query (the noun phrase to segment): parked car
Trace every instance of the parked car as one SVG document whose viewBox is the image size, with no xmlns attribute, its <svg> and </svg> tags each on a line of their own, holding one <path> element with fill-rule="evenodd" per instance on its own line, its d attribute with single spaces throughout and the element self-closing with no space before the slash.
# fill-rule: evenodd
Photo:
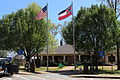
<svg viewBox="0 0 120 80">
<path fill-rule="evenodd" d="M 0 58 L 0 75 L 13 75 L 12 66 L 10 62 L 7 58 Z"/>
</svg>

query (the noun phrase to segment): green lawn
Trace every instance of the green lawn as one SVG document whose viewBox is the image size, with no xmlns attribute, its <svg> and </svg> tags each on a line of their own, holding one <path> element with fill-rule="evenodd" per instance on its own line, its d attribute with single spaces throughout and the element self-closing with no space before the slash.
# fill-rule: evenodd
<svg viewBox="0 0 120 80">
<path fill-rule="evenodd" d="M 47 67 L 42 67 L 38 68 L 35 68 L 36 73 L 38 71 L 46 71 L 47 69 Z M 49 71 L 59 71 L 60 68 L 56 67 L 49 67 Z M 24 66 L 20 66 L 20 71 L 25 71 L 25 70 Z"/>
<path fill-rule="evenodd" d="M 47 67 L 39 67 L 41 68 L 36 68 L 35 71 L 46 71 L 47 69 Z M 49 69 L 48 67 L 49 71 L 59 71 L 59 68 L 57 67 L 49 67 Z"/>
<path fill-rule="evenodd" d="M 100 66 L 98 67 L 99 69 L 99 73 L 102 74 L 120 74 L 120 70 L 117 70 L 117 66 L 102 66 L 104 67 Z M 36 67 L 35 72 L 43 71 L 46 71 L 47 69 L 47 67 L 39 67 L 41 68 L 37 68 Z M 55 67 L 49 67 L 49 71 L 60 71 L 61 68 Z M 83 71 L 83 65 L 80 66 L 79 67 L 78 65 L 77 70 L 80 70 L 81 67 Z M 21 68 L 20 66 L 20 71 L 25 71 L 23 65 Z M 63 68 L 65 68 L 64 66 Z M 73 68 L 72 70 L 74 70 Z M 90 67 L 89 66 L 89 68 L 90 68 Z"/>
<path fill-rule="evenodd" d="M 101 66 L 97 67 L 99 68 L 99 73 L 102 74 L 120 74 L 120 70 L 117 70 L 117 66 Z M 80 66 L 76 69 L 79 70 L 81 67 L 83 71 L 83 66 L 84 65 Z M 90 70 L 90 67 L 89 68 Z"/>
<path fill-rule="evenodd" d="M 117 70 L 117 66 L 103 66 L 103 70 L 114 70 L 112 71 Z M 81 67 L 83 71 L 83 65 L 80 66 L 79 65 L 77 69 L 78 71 Z M 101 70 L 102 70 L 102 66 L 97 67 Z M 90 67 L 89 68 L 90 70 Z"/>
</svg>

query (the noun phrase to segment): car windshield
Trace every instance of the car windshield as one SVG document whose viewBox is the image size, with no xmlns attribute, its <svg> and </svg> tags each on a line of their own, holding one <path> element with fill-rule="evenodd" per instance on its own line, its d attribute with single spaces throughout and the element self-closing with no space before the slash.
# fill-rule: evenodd
<svg viewBox="0 0 120 80">
<path fill-rule="evenodd" d="M 4 64 L 9 64 L 8 60 L 6 59 L 0 59 L 0 66 L 2 66 Z"/>
</svg>

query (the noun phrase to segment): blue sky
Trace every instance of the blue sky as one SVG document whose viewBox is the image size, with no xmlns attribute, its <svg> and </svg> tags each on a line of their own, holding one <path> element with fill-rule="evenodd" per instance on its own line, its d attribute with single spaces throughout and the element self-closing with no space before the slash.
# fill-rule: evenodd
<svg viewBox="0 0 120 80">
<path fill-rule="evenodd" d="M 60 21 L 56 18 L 58 18 L 58 13 L 69 6 L 71 3 L 71 1 L 73 1 L 74 6 L 73 7 L 74 11 L 74 15 L 76 15 L 78 10 L 81 9 L 79 8 L 83 6 L 85 7 L 89 7 L 93 4 L 98 4 L 98 1 L 97 0 L 2 0 L 0 3 L 0 17 L 1 19 L 2 15 L 9 14 L 13 12 L 13 11 L 17 11 L 17 10 L 22 8 L 26 8 L 30 3 L 35 2 L 41 6 L 42 7 L 44 7 L 48 1 L 49 16 L 49 19 L 53 20 L 51 21 L 57 24 L 59 23 L 63 23 L 64 21 L 68 21 L 72 18 L 70 17 L 64 20 Z"/>
<path fill-rule="evenodd" d="M 41 6 L 42 7 L 44 7 L 48 1 L 48 3 L 49 19 L 51 19 L 53 23 L 57 24 L 55 25 L 59 24 L 63 24 L 64 21 L 69 21 L 71 20 L 71 16 L 61 21 L 58 20 L 58 13 L 68 7 L 71 3 L 71 1 L 73 1 L 73 7 L 74 15 L 76 16 L 77 13 L 81 6 L 82 7 L 89 7 L 93 4 L 97 4 L 101 3 L 96 0 L 3 0 L 0 2 L 0 17 L 1 19 L 3 14 L 4 15 L 12 13 L 14 10 L 14 12 L 18 10 L 18 9 L 25 8 L 30 4 L 30 3 L 35 2 Z M 60 41 L 60 35 L 59 35 L 57 37 Z"/>
</svg>

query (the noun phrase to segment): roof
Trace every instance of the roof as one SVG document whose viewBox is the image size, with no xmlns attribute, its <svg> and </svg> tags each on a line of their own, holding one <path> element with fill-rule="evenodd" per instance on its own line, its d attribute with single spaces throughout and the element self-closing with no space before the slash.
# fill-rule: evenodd
<svg viewBox="0 0 120 80">
<path fill-rule="evenodd" d="M 56 53 L 59 54 L 74 54 L 74 50 L 72 45 L 62 45 L 64 46 L 60 46 L 56 49 Z"/>
<path fill-rule="evenodd" d="M 16 54 L 15 59 L 24 59 L 25 58 L 24 55 L 17 55 Z"/>
<path fill-rule="evenodd" d="M 53 51 L 55 52 L 49 52 L 49 54 L 61 54 L 59 55 L 64 54 L 74 54 L 74 50 L 72 45 L 66 44 L 68 45 L 63 45 L 58 47 Z M 47 54 L 45 50 L 40 53 L 41 54 Z M 76 52 L 75 52 L 76 54 L 78 53 Z"/>
</svg>

